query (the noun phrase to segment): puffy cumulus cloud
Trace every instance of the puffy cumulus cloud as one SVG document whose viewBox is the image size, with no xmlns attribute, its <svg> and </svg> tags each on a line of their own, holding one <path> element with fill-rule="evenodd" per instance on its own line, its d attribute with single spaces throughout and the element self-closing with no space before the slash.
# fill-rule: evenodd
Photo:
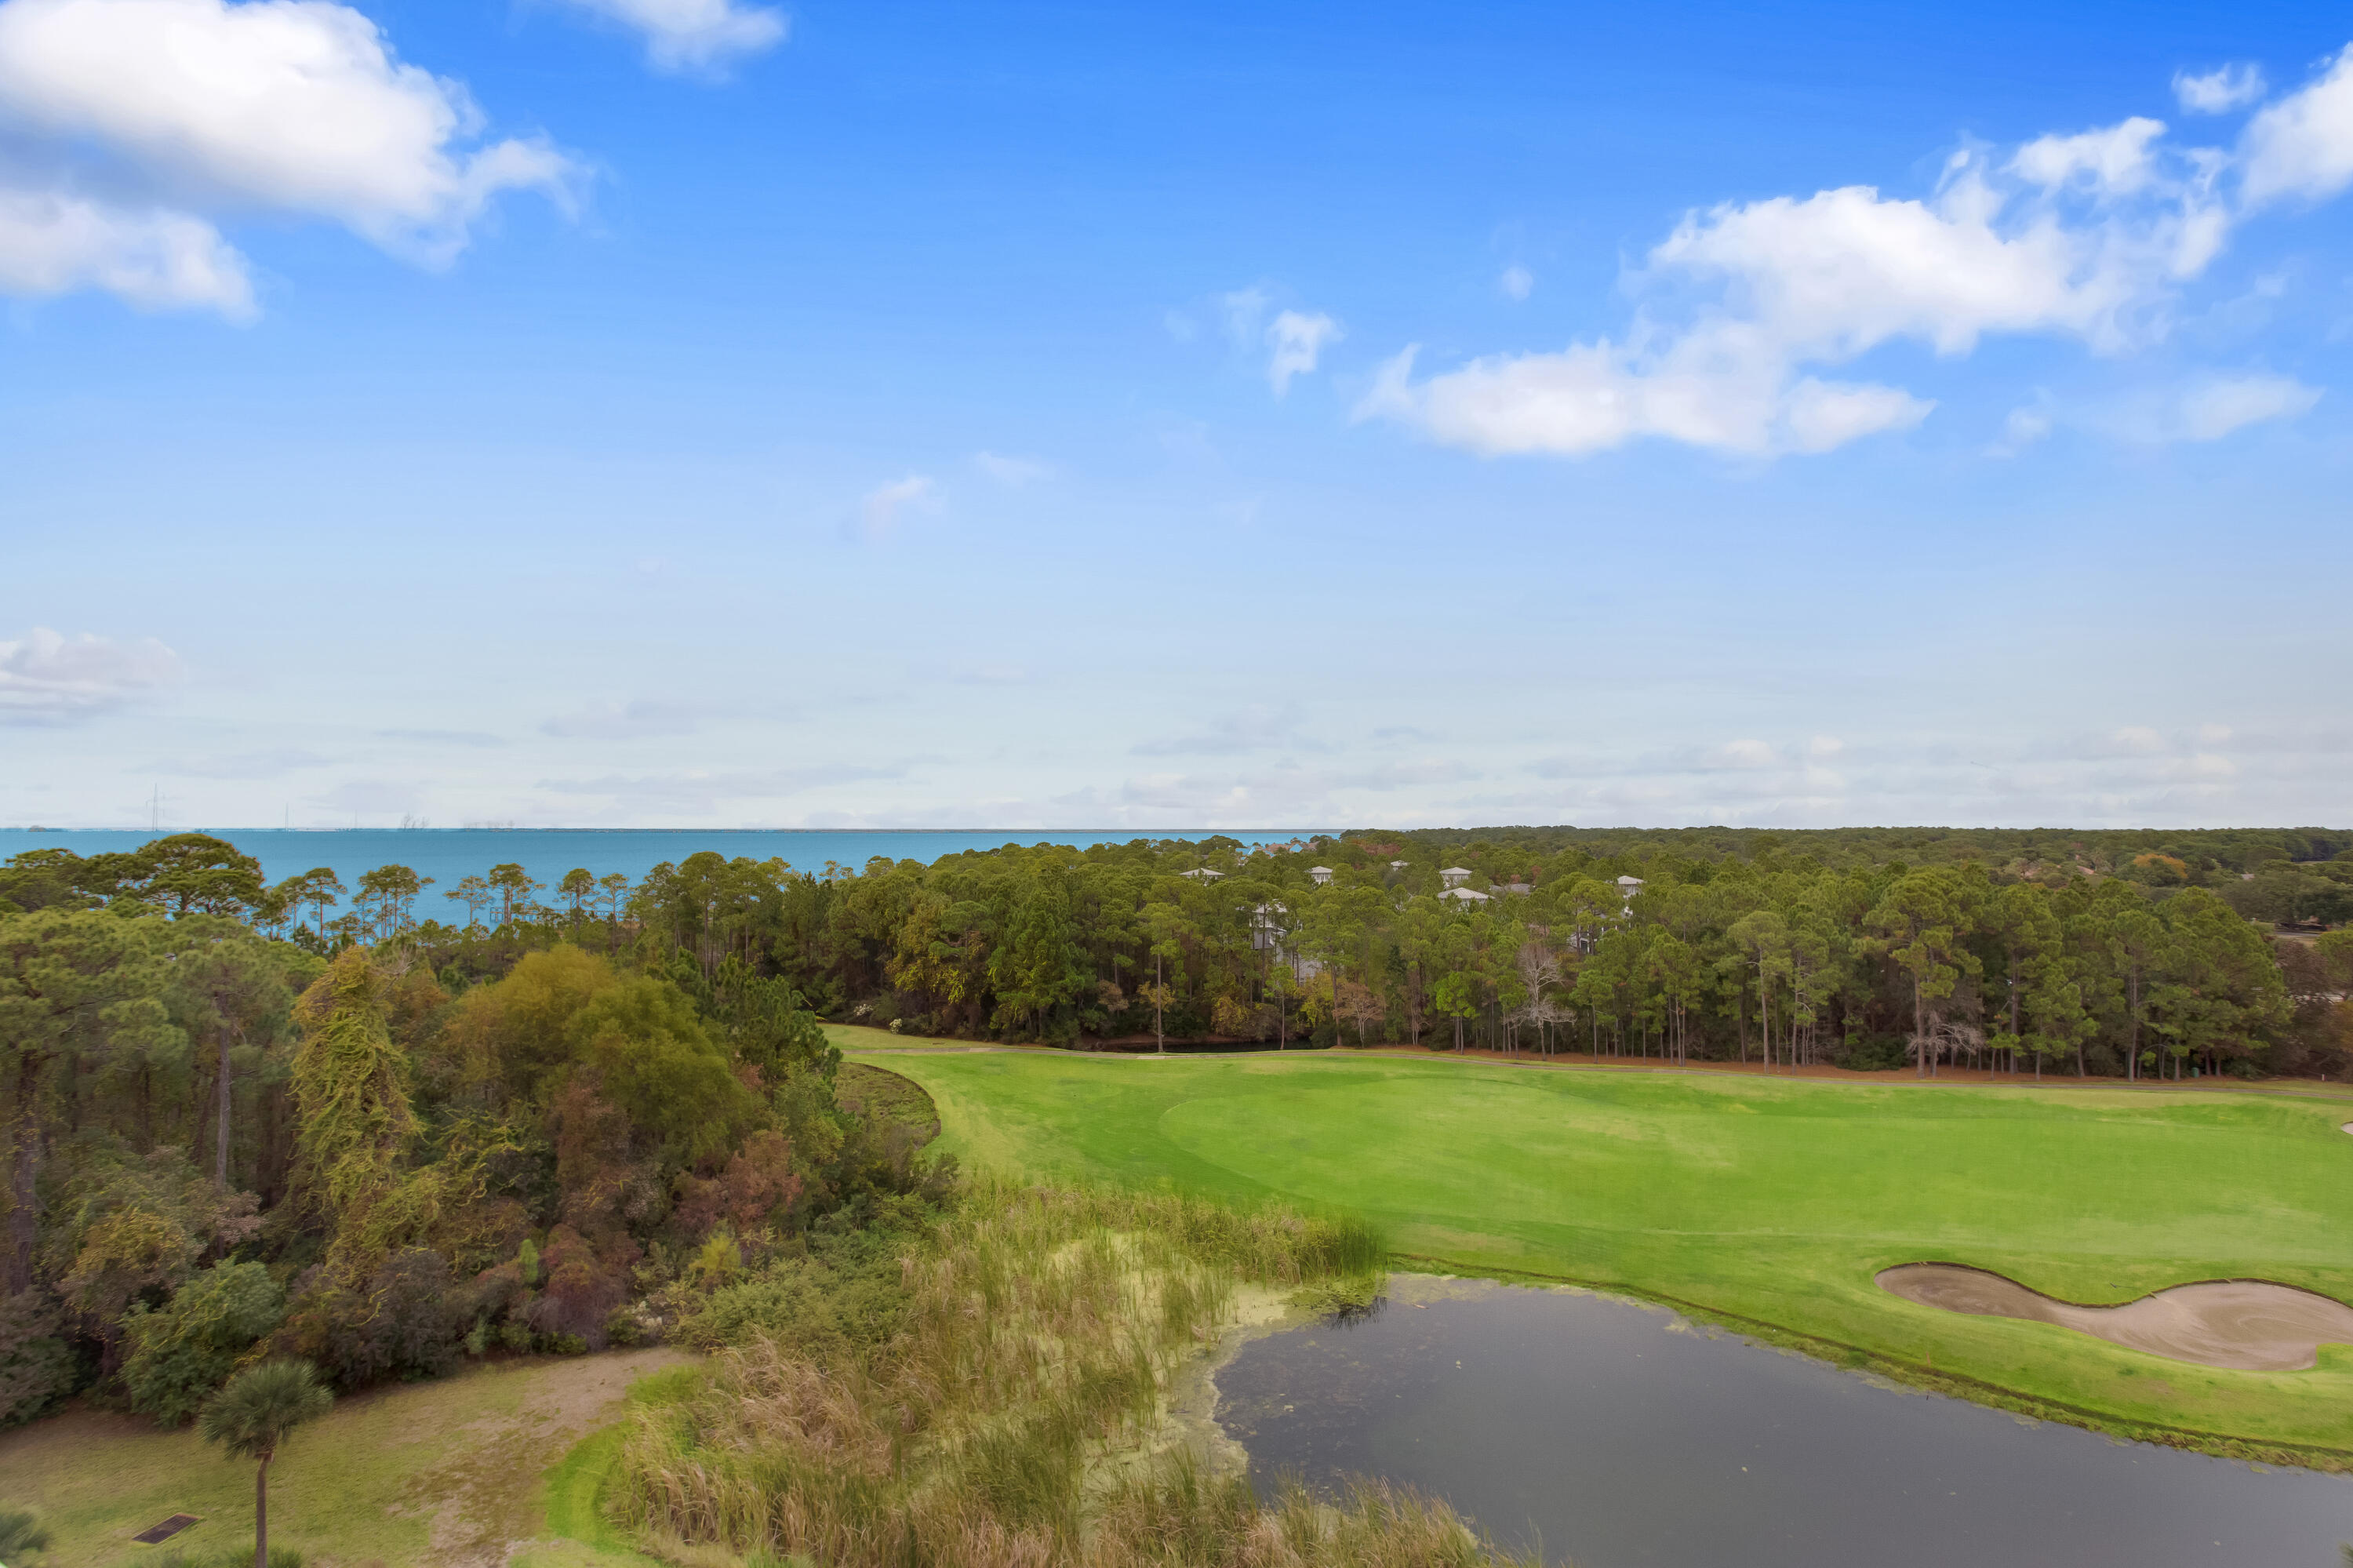
<svg viewBox="0 0 2353 1568">
<path fill-rule="evenodd" d="M 1648 435 L 1740 452 L 1823 451 L 1863 435 L 1916 425 L 1934 406 L 1896 388 L 1788 378 L 1767 359 L 1728 359 L 1695 337 L 1653 359 L 1606 341 L 1557 353 L 1493 356 L 1417 383 L 1410 378 L 1417 351 L 1411 347 L 1386 364 L 1356 410 L 1357 418 L 1388 418 L 1414 425 L 1439 442 L 1489 455 L 1540 453 L 1582 457 Z"/>
<path fill-rule="evenodd" d="M 2287 197 L 2318 200 L 2337 195 L 2353 182 L 2353 45 L 2348 45 L 2316 79 L 2297 91 L 2264 108 L 2250 121 L 2242 138 L 2242 196 L 2251 206 Z"/>
<path fill-rule="evenodd" d="M 2009 166 L 2021 176 L 2047 189 L 2074 187 L 2106 196 L 2125 196 L 2142 190 L 2156 175 L 2157 163 L 2150 144 L 2166 131 L 2161 121 L 2134 116 L 2115 126 L 2068 135 L 2045 135 L 2021 146 Z"/>
<path fill-rule="evenodd" d="M 893 532 L 902 515 L 908 508 L 929 504 L 936 500 L 937 487 L 934 480 L 925 475 L 911 474 L 879 486 L 861 498 L 859 508 L 860 528 L 869 540 L 881 540 Z"/>
<path fill-rule="evenodd" d="M 183 676 L 182 662 L 174 652 L 153 637 L 125 642 L 89 634 L 69 639 L 48 628 L 36 628 L 20 640 L 0 641 L 0 724 L 61 724 L 109 712 L 177 683 Z"/>
<path fill-rule="evenodd" d="M 6 0 L 0 4 L 0 119 L 36 134 L 53 160 L 45 169 L 12 174 L 0 205 L 0 283 L 25 293 L 100 286 L 138 303 L 209 306 L 235 317 L 252 309 L 244 265 L 211 224 L 221 214 L 259 209 L 332 220 L 384 249 L 427 265 L 445 265 L 465 246 L 470 224 L 501 192 L 537 188 L 568 207 L 582 172 L 574 161 L 540 138 L 481 142 L 482 118 L 462 86 L 396 59 L 374 21 L 334 0 Z M 80 194 L 97 176 L 142 190 L 141 201 L 101 206 Z"/>
<path fill-rule="evenodd" d="M 1988 333 L 2062 332 L 2110 349 L 2132 340 L 2134 311 L 2150 306 L 2168 282 L 2201 269 L 2220 240 L 2209 178 L 2160 180 L 2135 160 L 2150 134 L 2130 132 L 2042 144 L 1996 172 L 1973 154 L 1957 157 L 1934 200 L 1899 199 L 1860 186 L 1720 207 L 1688 218 L 1649 255 L 1644 281 L 1702 290 L 1706 302 L 1680 328 L 1645 323 L 1624 343 L 1604 339 L 1556 352 L 1492 356 L 1415 383 L 1410 353 L 1391 361 L 1358 409 L 1361 416 L 1404 419 L 1442 442 L 1484 453 L 1536 452 L 1584 455 L 1649 435 L 1737 453 L 1824 452 L 1870 434 L 1916 426 L 1933 406 L 1898 387 L 1824 378 L 1808 368 L 1847 362 L 1894 339 L 1921 341 L 1943 355 L 1966 355 Z M 2138 211 L 2086 216 L 2085 196 L 2105 208 L 2125 193 L 2152 193 L 2162 184 L 2165 195 Z"/>
<path fill-rule="evenodd" d="M 248 319 L 254 313 L 253 291 L 244 260 L 211 224 L 185 213 L 115 207 L 60 191 L 0 188 L 0 292 L 21 297 L 47 297 L 91 288 L 105 290 L 143 309 L 210 308 L 234 320 Z"/>
<path fill-rule="evenodd" d="M 2262 69 L 2251 63 L 2225 65 L 2205 73 L 2177 72 L 2172 84 L 2178 101 L 2185 111 L 2204 114 L 2221 114 L 2260 100 L 2267 87 Z"/>
<path fill-rule="evenodd" d="M 643 37 L 650 64 L 665 71 L 712 71 L 743 56 L 758 53 L 783 42 L 789 29 L 785 16 L 772 9 L 735 5 L 734 0 L 569 0 L 575 7 L 627 26 Z"/>
<path fill-rule="evenodd" d="M 2179 146 L 2151 117 L 2031 140 L 2000 155 L 1971 147 L 1953 156 L 1933 195 L 1913 199 L 1859 185 L 1727 205 L 1690 215 L 1651 250 L 1630 279 L 1641 305 L 1628 332 L 1550 350 L 1491 355 L 1418 376 L 1414 346 L 1388 359 L 1356 408 L 1357 418 L 1394 419 L 1440 443 L 1483 454 L 1588 455 L 1651 437 L 1747 456 L 1817 452 L 1919 424 L 1934 406 L 1905 389 L 1831 373 L 1890 343 L 1915 342 L 1944 356 L 1968 355 L 1989 334 L 2072 337 L 2098 354 L 2126 354 L 2163 337 L 2176 295 L 2208 269 L 2237 225 L 2262 205 L 2293 196 L 2318 200 L 2353 185 L 2353 46 L 2305 87 L 2260 111 L 2232 149 Z M 2175 439 L 2201 439 L 2310 406 L 2311 388 L 2242 378 L 2181 407 Z M 2180 91 L 2202 106 L 2261 90 L 2252 75 L 2184 78 Z M 2049 431 L 2048 415 L 2028 410 L 1993 451 L 2011 452 Z"/>
</svg>

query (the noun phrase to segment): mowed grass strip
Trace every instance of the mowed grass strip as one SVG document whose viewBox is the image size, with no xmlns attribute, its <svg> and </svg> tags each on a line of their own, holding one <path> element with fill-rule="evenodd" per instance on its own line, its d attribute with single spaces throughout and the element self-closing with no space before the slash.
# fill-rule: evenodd
<svg viewBox="0 0 2353 1568">
<path fill-rule="evenodd" d="M 1895 1299 L 1872 1283 L 1880 1268 L 1925 1259 L 1974 1264 L 2069 1300 L 2113 1304 L 2191 1279 L 2274 1279 L 2353 1301 L 2353 1148 L 2340 1104 L 2262 1097 L 1630 1075 L 1325 1053 L 1168 1060 L 1024 1053 L 892 1054 L 888 1065 L 929 1088 L 944 1124 L 939 1147 L 972 1163 L 1028 1175 L 1177 1188 L 1231 1200 L 1359 1211 L 1387 1228 L 1400 1252 L 1462 1271 L 1535 1275 L 1630 1289 L 2097 1417 L 2122 1429 L 2175 1429 L 2262 1446 L 2332 1450 L 2353 1462 L 2353 1351 L 2325 1347 L 2315 1371 L 2264 1373 L 2205 1368 L 2122 1349 L 2058 1327 L 1954 1315 Z"/>
</svg>

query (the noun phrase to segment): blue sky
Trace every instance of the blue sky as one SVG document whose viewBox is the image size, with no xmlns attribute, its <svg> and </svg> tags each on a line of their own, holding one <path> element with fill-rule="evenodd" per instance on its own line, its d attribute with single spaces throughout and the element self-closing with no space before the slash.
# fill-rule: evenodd
<svg viewBox="0 0 2353 1568">
<path fill-rule="evenodd" d="M 1115 827 L 1391 823 L 2341 823 L 2353 741 L 2344 573 L 2353 347 L 2353 22 L 2320 7 L 765 7 L 742 1 L 0 0 L 0 824 L 102 825 L 257 823 Z"/>
</svg>

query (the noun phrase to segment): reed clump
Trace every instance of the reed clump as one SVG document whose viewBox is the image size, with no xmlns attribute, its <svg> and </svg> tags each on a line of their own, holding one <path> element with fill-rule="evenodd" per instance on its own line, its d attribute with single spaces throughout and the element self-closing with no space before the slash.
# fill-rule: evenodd
<svg viewBox="0 0 2353 1568">
<path fill-rule="evenodd" d="M 1493 1559 L 1446 1506 L 1373 1485 L 1333 1507 L 1295 1489 L 1263 1510 L 1240 1480 L 1208 1478 L 1166 1433 L 1172 1375 L 1233 1319 L 1238 1291 L 1249 1285 L 1282 1292 L 1377 1276 L 1384 1252 L 1378 1234 L 1358 1222 L 1227 1209 L 1178 1196 L 1024 1188 L 983 1182 L 965 1189 L 928 1229 L 904 1236 L 896 1330 L 881 1343 L 779 1338 L 753 1319 L 682 1397 L 640 1409 L 626 1441 L 610 1507 L 663 1554 L 695 1562 L 801 1560 L 849 1568 L 1112 1568 L 1147 1564 L 1283 1568 L 1471 1564 Z"/>
</svg>

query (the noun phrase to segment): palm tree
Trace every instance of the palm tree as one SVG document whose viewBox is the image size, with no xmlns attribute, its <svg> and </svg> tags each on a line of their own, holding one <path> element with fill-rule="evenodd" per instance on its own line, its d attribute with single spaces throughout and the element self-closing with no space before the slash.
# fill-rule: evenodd
<svg viewBox="0 0 2353 1568">
<path fill-rule="evenodd" d="M 0 1505 L 0 1558 L 18 1558 L 45 1551 L 49 1543 L 50 1536 L 31 1511 Z"/>
<path fill-rule="evenodd" d="M 267 1531 L 267 1471 L 278 1447 L 294 1427 L 324 1414 L 332 1404 L 332 1393 L 317 1382 L 313 1368 L 306 1361 L 281 1360 L 261 1363 L 236 1375 L 202 1410 L 197 1427 L 205 1441 L 219 1443 L 229 1454 L 257 1461 L 255 1568 L 268 1568 Z"/>
</svg>

